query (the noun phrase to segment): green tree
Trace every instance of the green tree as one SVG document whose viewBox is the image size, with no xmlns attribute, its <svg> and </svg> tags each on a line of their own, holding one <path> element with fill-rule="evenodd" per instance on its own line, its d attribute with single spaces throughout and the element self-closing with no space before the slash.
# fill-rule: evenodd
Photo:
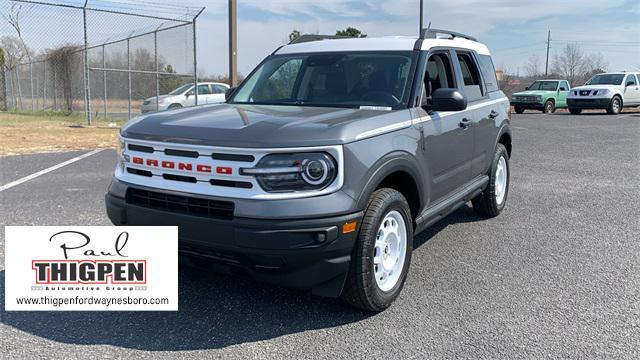
<svg viewBox="0 0 640 360">
<path fill-rule="evenodd" d="M 300 31 L 294 29 L 289 35 L 289 41 L 292 41 L 300 37 L 301 35 Z"/>
<path fill-rule="evenodd" d="M 185 82 L 185 78 L 181 78 L 177 76 L 173 75 L 168 75 L 177 73 L 169 63 L 162 68 L 162 72 L 167 73 L 162 75 L 161 74 L 160 85 L 160 94 L 166 94 L 183 85 L 188 82 L 192 82 L 194 79 L 190 78 Z"/>
<path fill-rule="evenodd" d="M 339 30 L 336 32 L 336 36 L 354 37 L 359 38 L 363 38 L 367 37 L 367 34 L 362 33 L 359 29 L 352 27 L 347 27 L 347 28 L 343 30 Z"/>
</svg>

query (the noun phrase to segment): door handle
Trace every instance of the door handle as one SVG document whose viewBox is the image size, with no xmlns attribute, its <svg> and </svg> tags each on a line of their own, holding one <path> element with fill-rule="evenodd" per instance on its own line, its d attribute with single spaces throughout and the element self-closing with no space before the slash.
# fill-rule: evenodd
<svg viewBox="0 0 640 360">
<path fill-rule="evenodd" d="M 471 119 L 467 118 L 463 118 L 459 124 L 459 127 L 465 130 L 471 125 Z"/>
<path fill-rule="evenodd" d="M 494 119 L 498 117 L 499 113 L 494 110 L 491 110 L 491 114 L 490 112 L 489 118 Z"/>
</svg>

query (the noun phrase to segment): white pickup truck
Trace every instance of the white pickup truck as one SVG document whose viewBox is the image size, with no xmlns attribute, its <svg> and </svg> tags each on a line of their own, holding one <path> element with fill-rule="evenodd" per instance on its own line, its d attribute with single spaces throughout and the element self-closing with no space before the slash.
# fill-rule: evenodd
<svg viewBox="0 0 640 360">
<path fill-rule="evenodd" d="M 569 109 L 572 114 L 580 114 L 583 109 L 606 109 L 608 114 L 618 114 L 625 107 L 631 107 L 640 106 L 640 73 L 622 72 L 615 73 L 604 73 L 595 75 L 583 86 L 572 88 L 567 99 Z"/>
</svg>

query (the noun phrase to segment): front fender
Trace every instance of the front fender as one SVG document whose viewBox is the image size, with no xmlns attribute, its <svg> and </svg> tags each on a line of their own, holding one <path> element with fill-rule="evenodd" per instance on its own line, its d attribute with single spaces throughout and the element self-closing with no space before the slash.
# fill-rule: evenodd
<svg viewBox="0 0 640 360">
<path fill-rule="evenodd" d="M 416 158 L 407 152 L 401 151 L 395 151 L 384 156 L 377 161 L 370 169 L 364 178 L 367 179 L 357 199 L 358 209 L 365 209 L 371 195 L 384 180 L 388 176 L 397 172 L 403 172 L 409 175 L 415 183 L 419 199 L 420 209 L 422 209 L 425 203 L 425 192 L 429 192 L 425 187 L 426 182 L 420 180 L 425 176 L 421 172 Z"/>
</svg>

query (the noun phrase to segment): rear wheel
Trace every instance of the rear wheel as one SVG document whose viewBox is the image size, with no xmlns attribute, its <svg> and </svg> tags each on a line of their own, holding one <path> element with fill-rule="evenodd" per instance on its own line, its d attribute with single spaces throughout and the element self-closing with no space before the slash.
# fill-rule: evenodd
<svg viewBox="0 0 640 360">
<path fill-rule="evenodd" d="M 583 109 L 575 108 L 569 108 L 569 112 L 574 115 L 577 115 L 581 114 L 582 110 Z"/>
<path fill-rule="evenodd" d="M 622 106 L 622 101 L 620 97 L 618 96 L 614 96 L 611 101 L 607 109 L 607 113 L 613 115 L 618 114 L 621 112 Z"/>
<path fill-rule="evenodd" d="M 525 109 L 523 107 L 519 106 L 515 106 L 514 109 L 517 114 L 521 114 L 524 113 Z"/>
<path fill-rule="evenodd" d="M 410 263 L 413 245 L 413 230 L 411 216 L 408 203 L 402 194 L 395 190 L 387 188 L 383 188 L 374 192 L 371 197 L 361 225 L 357 240 L 352 254 L 350 267 L 342 297 L 347 302 L 354 306 L 368 311 L 379 312 L 388 308 L 399 295 L 406 279 Z"/>
<path fill-rule="evenodd" d="M 489 182 L 483 192 L 472 200 L 474 210 L 480 215 L 487 218 L 498 216 L 504 208 L 506 203 L 509 187 L 509 156 L 507 150 L 502 144 L 498 144 L 496 148 L 491 168 L 489 174 Z"/>
<path fill-rule="evenodd" d="M 182 106 L 183 105 L 175 103 L 177 104 L 172 104 L 167 108 L 170 110 L 172 110 L 182 108 Z"/>
<path fill-rule="evenodd" d="M 554 113 L 555 111 L 555 105 L 553 101 L 554 100 L 548 100 L 545 104 L 543 111 L 543 113 Z"/>
</svg>

